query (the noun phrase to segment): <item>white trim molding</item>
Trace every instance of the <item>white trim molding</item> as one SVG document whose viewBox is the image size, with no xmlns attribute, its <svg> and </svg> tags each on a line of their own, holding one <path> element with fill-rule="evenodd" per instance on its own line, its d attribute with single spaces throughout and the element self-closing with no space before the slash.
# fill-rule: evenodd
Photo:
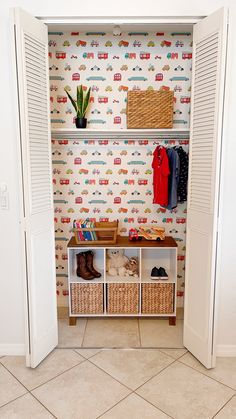
<svg viewBox="0 0 236 419">
<path fill-rule="evenodd" d="M 236 345 L 217 345 L 216 348 L 216 356 L 219 357 L 236 357 Z"/>
<path fill-rule="evenodd" d="M 25 344 L 0 344 L 0 356 L 24 356 L 25 354 Z"/>
</svg>

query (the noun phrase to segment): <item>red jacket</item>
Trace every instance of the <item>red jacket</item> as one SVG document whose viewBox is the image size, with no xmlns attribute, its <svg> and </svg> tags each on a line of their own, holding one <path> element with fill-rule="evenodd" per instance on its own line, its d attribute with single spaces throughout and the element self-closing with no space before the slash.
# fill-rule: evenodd
<svg viewBox="0 0 236 419">
<path fill-rule="evenodd" d="M 169 166 L 169 162 L 165 147 L 157 146 L 155 150 L 152 164 L 153 172 L 153 190 L 154 194 L 153 203 L 158 204 L 162 206 L 168 206 L 168 177 L 170 173 Z"/>
</svg>

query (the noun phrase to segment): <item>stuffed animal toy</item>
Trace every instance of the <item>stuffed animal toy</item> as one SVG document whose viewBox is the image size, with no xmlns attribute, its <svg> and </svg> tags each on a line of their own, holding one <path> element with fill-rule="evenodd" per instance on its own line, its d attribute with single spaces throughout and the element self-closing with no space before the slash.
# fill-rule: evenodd
<svg viewBox="0 0 236 419">
<path fill-rule="evenodd" d="M 125 265 L 125 267 L 126 271 L 125 276 L 129 276 L 138 277 L 139 273 L 139 261 L 137 257 L 131 257 Z"/>
<path fill-rule="evenodd" d="M 128 261 L 128 259 L 124 254 L 124 249 L 108 249 L 107 252 L 107 264 L 106 269 L 109 275 L 114 276 L 124 276 L 126 272 L 125 265 Z"/>
</svg>

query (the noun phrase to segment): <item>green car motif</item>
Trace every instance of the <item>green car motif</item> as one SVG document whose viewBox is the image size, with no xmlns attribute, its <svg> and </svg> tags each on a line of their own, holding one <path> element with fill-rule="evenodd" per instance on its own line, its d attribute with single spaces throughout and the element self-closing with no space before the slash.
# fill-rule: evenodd
<svg viewBox="0 0 236 419">
<path fill-rule="evenodd" d="M 63 34 L 63 32 L 55 31 L 57 32 L 52 31 L 54 32 L 49 31 L 51 32 L 48 32 L 48 35 L 57 35 L 62 36 Z"/>
<path fill-rule="evenodd" d="M 133 199 L 135 200 L 130 200 L 129 199 L 128 204 L 143 204 L 146 202 L 142 200 L 137 200 Z"/>
<path fill-rule="evenodd" d="M 148 34 L 148 32 L 129 32 L 128 35 L 133 36 L 139 36 L 137 35 L 143 36 L 147 36 Z"/>
<path fill-rule="evenodd" d="M 88 124 L 104 124 L 107 122 L 105 120 L 99 119 L 92 119 L 88 121 Z"/>
<path fill-rule="evenodd" d="M 107 33 L 103 32 L 86 32 L 86 35 L 90 36 L 94 35 L 94 36 L 98 35 L 97 36 L 101 35 L 99 36 L 103 36 Z"/>
<path fill-rule="evenodd" d="M 89 164 L 104 165 L 107 163 L 104 161 L 97 161 L 93 160 L 95 161 L 91 161 L 87 163 Z"/>
<path fill-rule="evenodd" d="M 187 124 L 187 121 L 185 120 L 173 120 L 173 123 L 176 124 Z"/>
<path fill-rule="evenodd" d="M 93 200 L 89 201 L 89 204 L 104 204 L 108 201 L 102 200 Z"/>
<path fill-rule="evenodd" d="M 60 76 L 50 76 L 49 79 L 52 80 L 60 80 L 60 81 L 64 80 L 64 77 Z"/>
<path fill-rule="evenodd" d="M 133 77 L 129 77 L 128 80 L 131 81 L 145 81 L 148 79 L 146 77 L 140 76 L 131 76 Z"/>
<path fill-rule="evenodd" d="M 55 164 L 63 164 L 63 165 L 67 164 L 67 162 L 62 160 L 52 160 L 52 163 Z"/>
<path fill-rule="evenodd" d="M 100 81 L 98 80 L 102 81 L 106 80 L 106 78 L 101 76 L 90 76 L 85 79 L 88 81 Z"/>
<path fill-rule="evenodd" d="M 171 77 L 170 80 L 171 81 L 187 81 L 190 79 L 188 77 L 182 76 L 173 76 L 175 77 Z"/>
<path fill-rule="evenodd" d="M 126 164 L 131 165 L 144 165 L 147 163 L 143 161 L 130 161 Z"/>
<path fill-rule="evenodd" d="M 65 123 L 66 121 L 62 119 L 51 119 L 51 123 Z"/>
<path fill-rule="evenodd" d="M 55 198 L 54 203 L 59 203 L 57 204 L 61 203 L 66 204 L 69 202 L 65 200 L 56 199 Z"/>
</svg>

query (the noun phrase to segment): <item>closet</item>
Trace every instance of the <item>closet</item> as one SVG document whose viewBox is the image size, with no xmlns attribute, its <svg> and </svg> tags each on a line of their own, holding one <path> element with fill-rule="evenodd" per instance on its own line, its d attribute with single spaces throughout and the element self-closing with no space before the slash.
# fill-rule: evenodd
<svg viewBox="0 0 236 419">
<path fill-rule="evenodd" d="M 120 235 L 128 235 L 128 228 L 144 223 L 156 222 L 166 227 L 166 233 L 178 240 L 178 270 L 177 301 L 181 305 L 185 293 L 184 345 L 208 368 L 214 365 L 213 349 L 215 289 L 215 260 L 217 237 L 217 213 L 219 189 L 220 159 L 227 29 L 227 13 L 223 9 L 197 22 L 182 23 L 180 19 L 174 23 L 164 24 L 158 19 L 146 24 L 127 19 L 120 23 L 121 35 L 114 35 L 114 21 L 87 23 L 78 19 L 77 23 L 64 23 L 37 19 L 16 8 L 14 18 L 20 121 L 19 149 L 22 165 L 22 223 L 27 263 L 25 267 L 25 285 L 28 339 L 28 365 L 34 367 L 57 345 L 56 291 L 59 304 L 64 305 L 68 298 L 67 277 L 67 243 L 71 235 L 71 220 L 82 217 L 120 219 Z M 152 154 L 157 145 L 180 146 L 189 153 L 189 172 L 188 201 L 172 212 L 152 203 Z M 127 89 L 169 88 L 175 91 L 174 122 L 173 129 L 127 130 L 125 113 Z M 74 95 L 77 84 L 93 87 L 87 130 L 74 129 L 73 112 L 64 91 L 66 85 Z M 56 245 L 56 267 L 53 261 Z M 188 237 L 185 245 L 185 229 Z"/>
</svg>

